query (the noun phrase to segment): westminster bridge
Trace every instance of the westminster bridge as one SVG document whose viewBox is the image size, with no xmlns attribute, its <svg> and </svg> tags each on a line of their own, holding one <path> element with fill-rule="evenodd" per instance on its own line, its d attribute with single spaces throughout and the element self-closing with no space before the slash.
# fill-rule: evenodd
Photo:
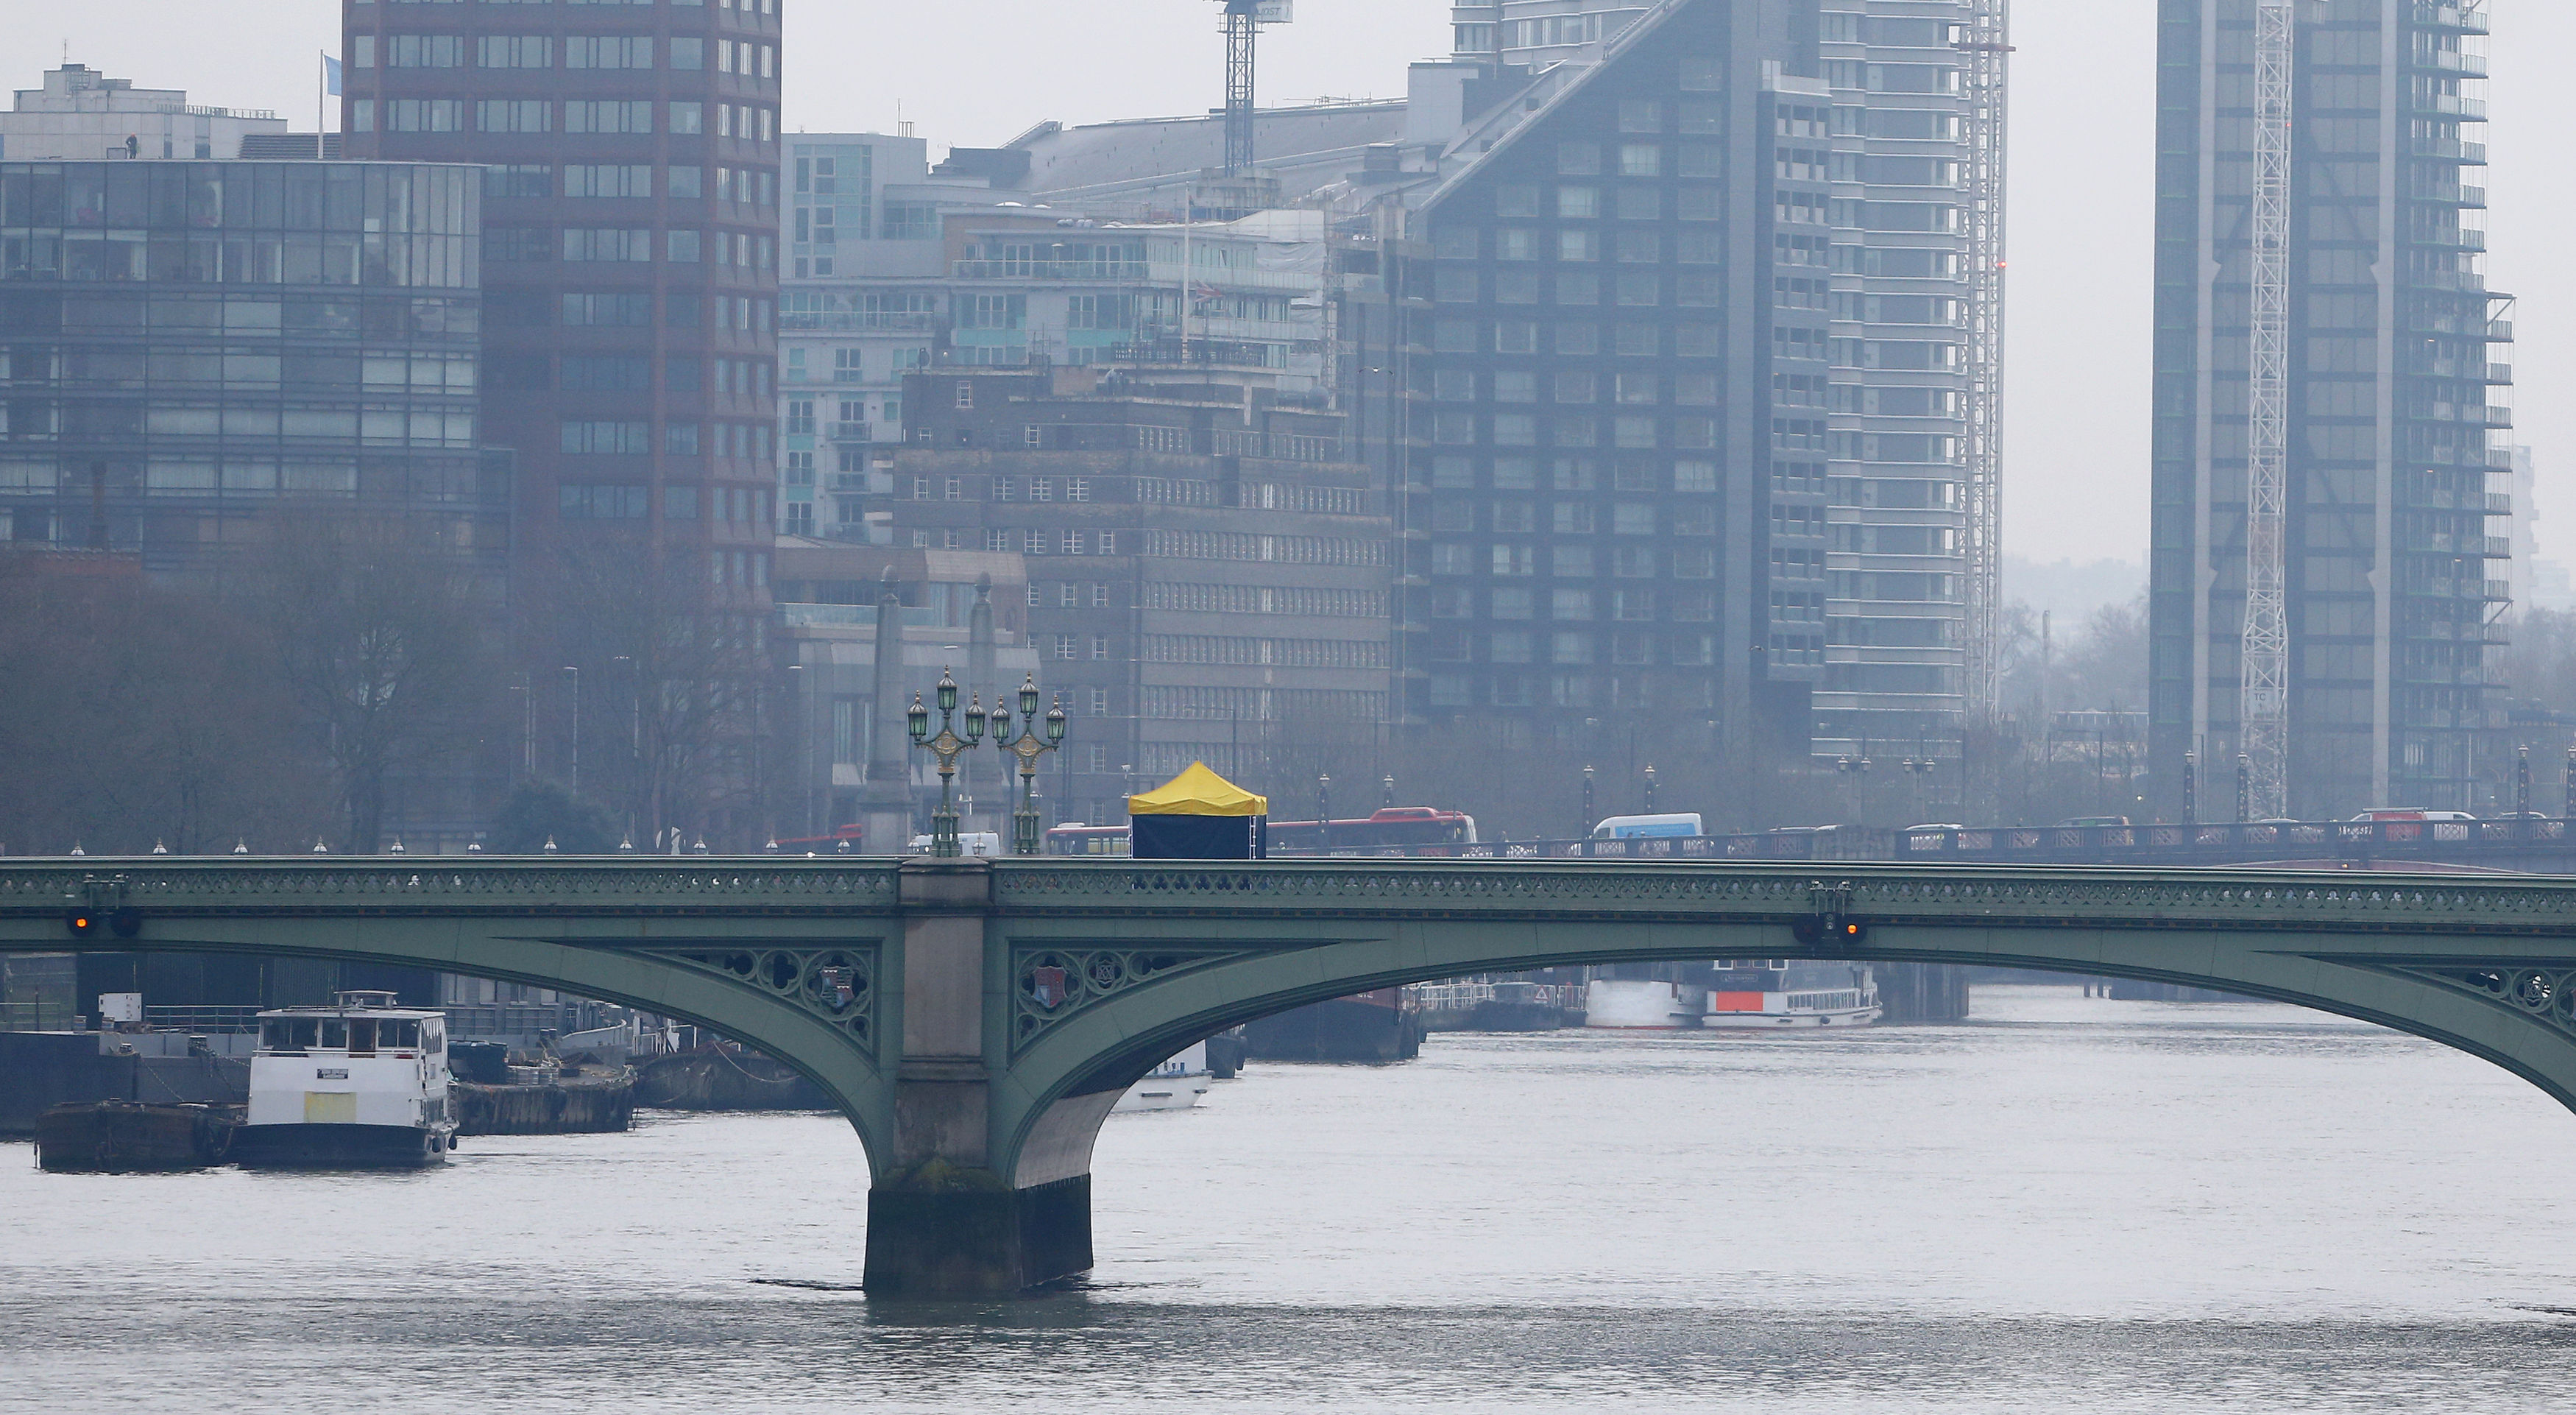
<svg viewBox="0 0 2576 1415">
<path fill-rule="evenodd" d="M 1085 1271 L 1091 1264 L 1090 1159 L 1096 1131 L 1125 1086 L 1189 1043 L 1258 1016 L 1365 989 L 1471 973 L 1560 965 L 1761 956 L 2001 965 L 2171 982 L 2277 999 L 2395 1028 L 2483 1057 L 2576 1106 L 2576 882 L 2531 876 L 1843 862 L 1772 863 L 1421 859 L 1218 862 L 1028 859 L 231 859 L 0 861 L 0 952 L 77 947 L 297 955 L 419 966 L 558 989 L 697 1022 L 779 1057 L 833 1095 L 862 1138 L 871 1168 L 864 1279 L 872 1292 L 911 1295 L 999 1294 Z"/>
</svg>

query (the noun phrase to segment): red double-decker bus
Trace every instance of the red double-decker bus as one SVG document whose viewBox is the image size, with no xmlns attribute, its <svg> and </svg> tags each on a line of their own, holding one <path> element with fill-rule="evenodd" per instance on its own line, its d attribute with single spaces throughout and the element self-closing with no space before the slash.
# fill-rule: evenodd
<svg viewBox="0 0 2576 1415">
<path fill-rule="evenodd" d="M 1268 853 L 1274 856 L 1328 854 L 1442 855 L 1477 842 L 1476 823 L 1468 814 L 1425 806 L 1379 808 L 1366 818 L 1333 820 L 1320 827 L 1313 821 L 1271 821 L 1267 828 Z"/>
</svg>

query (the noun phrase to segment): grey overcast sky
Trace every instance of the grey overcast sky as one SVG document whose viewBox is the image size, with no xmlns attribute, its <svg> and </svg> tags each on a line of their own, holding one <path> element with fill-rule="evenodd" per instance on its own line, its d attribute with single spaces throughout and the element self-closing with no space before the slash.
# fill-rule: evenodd
<svg viewBox="0 0 2576 1415">
<path fill-rule="evenodd" d="M 2010 307 L 2006 423 L 2006 549 L 2030 560 L 2143 559 L 2147 507 L 2153 0 L 2019 0 L 2014 18 Z M 1221 56 L 1212 0 L 1129 0 L 1081 5 L 1014 0 L 789 0 L 787 119 L 791 129 L 891 131 L 898 111 L 934 144 L 997 144 L 1045 118 L 1071 123 L 1204 110 L 1220 98 Z M 2576 189 L 2548 177 L 2549 150 L 2576 130 L 2576 87 L 2563 78 L 2576 46 L 2576 5 L 2564 0 L 2494 0 L 2490 284 L 2518 294 L 2519 439 L 2539 450 L 2543 548 L 2561 560 L 2576 555 L 2576 415 L 2555 396 L 2576 372 L 2576 275 L 2564 244 L 2576 230 Z M 85 0 L 77 5 L 0 0 L 8 87 L 30 85 L 63 54 L 150 87 L 187 87 L 196 102 L 277 109 L 308 127 L 314 113 L 316 53 L 337 46 L 337 0 L 264 0 L 208 6 L 195 0 Z M 1297 21 L 1264 34 L 1260 96 L 1268 103 L 1402 93 L 1407 62 L 1447 50 L 1446 0 L 1299 0 Z"/>
</svg>

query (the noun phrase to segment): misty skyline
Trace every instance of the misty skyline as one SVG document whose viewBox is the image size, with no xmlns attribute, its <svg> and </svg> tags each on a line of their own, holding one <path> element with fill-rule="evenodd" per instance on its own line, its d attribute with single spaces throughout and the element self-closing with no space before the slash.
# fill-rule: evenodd
<svg viewBox="0 0 2576 1415">
<path fill-rule="evenodd" d="M 2150 0 L 2022 0 L 2015 6 L 2005 494 L 2006 551 L 2034 561 L 2143 560 L 2147 512 L 2154 26 Z M 866 0 L 855 5 L 786 8 L 785 126 L 791 131 L 892 131 L 899 111 L 933 147 L 998 145 L 1044 119 L 1073 124 L 1206 111 L 1222 96 L 1217 8 L 1208 0 L 1123 0 L 1111 25 L 1098 7 L 1045 6 L 1020 0 L 910 7 Z M 2564 561 L 2576 552 L 2576 486 L 2567 449 L 2576 417 L 2548 396 L 2576 366 L 2576 273 L 2551 261 L 2576 203 L 2549 171 L 2550 135 L 2576 127 L 2576 95 L 2547 74 L 2549 55 L 2576 53 L 2576 7 L 2533 0 L 2493 0 L 2489 283 L 2516 295 L 2517 439 L 2537 449 L 2540 554 Z M 275 109 L 301 129 L 314 123 L 319 51 L 338 49 L 339 6 L 332 0 L 274 0 L 215 33 L 182 21 L 205 13 L 172 0 L 102 0 L 71 11 L 7 0 L 0 7 L 11 32 L 30 37 L 6 83 L 28 88 L 64 56 L 148 86 L 188 88 L 192 102 Z M 1302 0 L 1296 21 L 1263 34 L 1260 93 L 1265 104 L 1403 94 L 1407 64 L 1449 52 L 1448 6 L 1423 0 Z"/>
</svg>

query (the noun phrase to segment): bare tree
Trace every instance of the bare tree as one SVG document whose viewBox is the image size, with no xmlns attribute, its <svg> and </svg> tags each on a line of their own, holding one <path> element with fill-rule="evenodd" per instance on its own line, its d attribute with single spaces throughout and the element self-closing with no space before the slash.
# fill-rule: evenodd
<svg viewBox="0 0 2576 1415">
<path fill-rule="evenodd" d="M 282 507 L 269 523 L 267 544 L 252 557 L 234 591 L 244 609 L 270 632 L 279 677 L 333 765 L 349 849 L 371 853 L 381 840 L 395 784 L 441 771 L 463 772 L 495 706 L 490 668 L 498 608 L 466 549 L 451 542 L 441 521 L 316 505 Z"/>
<path fill-rule="evenodd" d="M 307 847 L 328 823 L 332 810 L 327 764 L 299 727 L 294 703 L 276 679 L 264 634 L 199 596 L 152 588 L 132 563 L 39 553 L 0 555 L 0 838 L 11 851 L 60 852 L 77 844 L 89 851 L 139 853 L 159 845 L 178 853 L 223 850 L 240 841 L 267 851 Z"/>
<path fill-rule="evenodd" d="M 567 731 L 554 737 L 555 777 L 571 785 L 570 752 L 579 741 L 579 795 L 607 803 L 641 846 L 714 834 L 723 843 L 746 848 L 769 829 L 766 782 L 783 771 L 785 734 L 791 725 L 776 700 L 763 620 L 748 608 L 732 612 L 705 576 L 705 557 L 630 543 L 605 542 L 566 549 L 520 618 L 539 677 L 579 669 L 580 701 L 560 699 Z"/>
</svg>

